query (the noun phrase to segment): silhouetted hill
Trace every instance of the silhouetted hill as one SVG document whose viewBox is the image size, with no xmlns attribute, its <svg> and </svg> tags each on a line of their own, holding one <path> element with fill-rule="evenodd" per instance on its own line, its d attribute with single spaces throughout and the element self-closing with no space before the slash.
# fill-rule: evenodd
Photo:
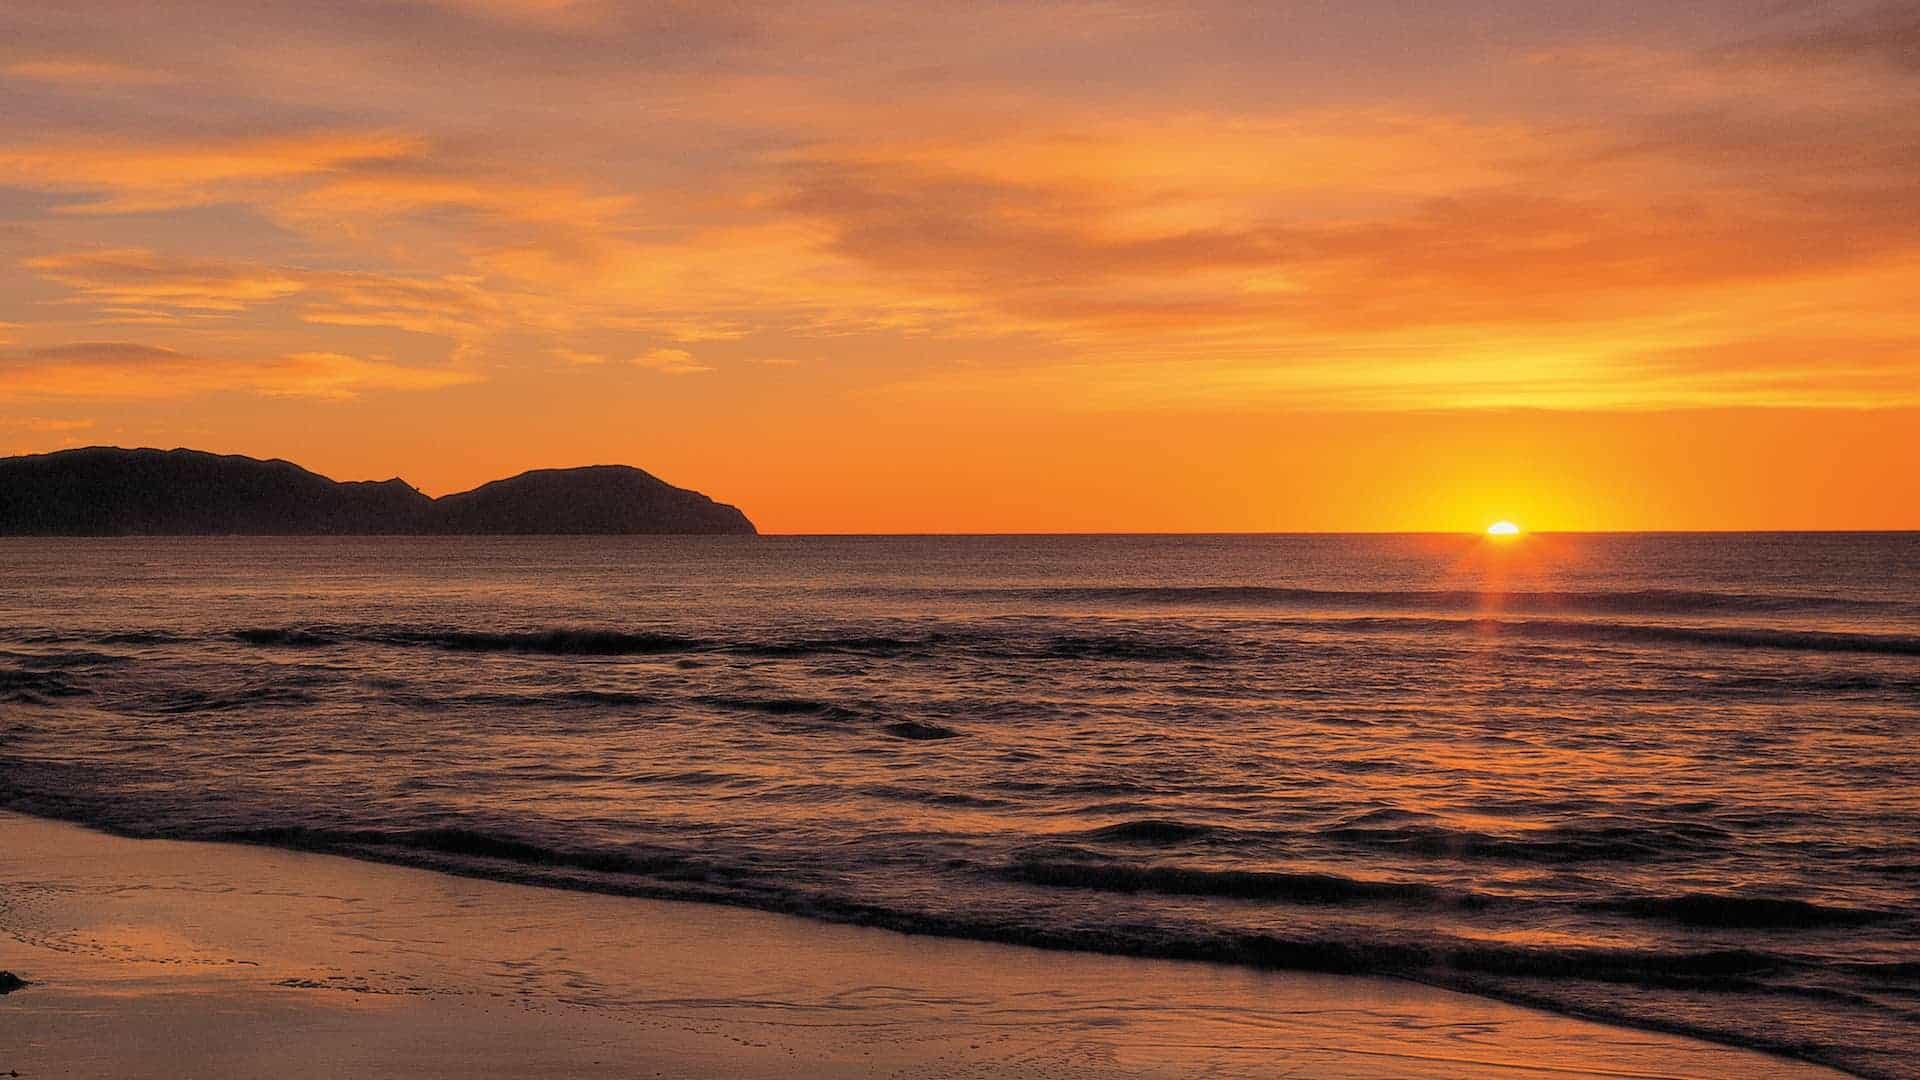
<svg viewBox="0 0 1920 1080">
<path fill-rule="evenodd" d="M 281 460 L 265 461 L 193 451 L 96 447 L 0 460 L 0 533 L 40 535 L 299 534 L 418 532 L 428 524 L 433 500 L 397 479 L 381 483 L 338 483 Z"/>
<path fill-rule="evenodd" d="M 593 466 L 570 469 L 536 470 L 484 485 L 471 491 L 443 497 L 435 503 L 435 530 L 454 533 L 516 534 L 754 533 L 754 526 L 737 508 L 716 502 L 699 493 L 675 487 L 639 469 L 625 466 Z"/>
<path fill-rule="evenodd" d="M 193 451 L 96 447 L 0 459 L 0 535 L 295 535 L 621 533 L 751 534 L 757 530 L 739 510 L 623 465 L 535 471 L 435 501 L 402 481 L 339 483 L 288 462 Z"/>
</svg>

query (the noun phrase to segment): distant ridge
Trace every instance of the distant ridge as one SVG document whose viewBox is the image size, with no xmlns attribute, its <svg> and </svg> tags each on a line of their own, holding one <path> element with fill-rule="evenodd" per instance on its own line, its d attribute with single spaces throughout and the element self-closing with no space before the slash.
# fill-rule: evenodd
<svg viewBox="0 0 1920 1080">
<path fill-rule="evenodd" d="M 0 535 L 75 536 L 157 535 L 754 534 L 757 530 L 741 511 L 694 491 L 675 487 L 637 468 L 610 465 L 533 471 L 435 500 L 398 478 L 377 482 L 337 482 L 289 462 L 199 451 L 91 447 L 0 459 Z"/>
</svg>

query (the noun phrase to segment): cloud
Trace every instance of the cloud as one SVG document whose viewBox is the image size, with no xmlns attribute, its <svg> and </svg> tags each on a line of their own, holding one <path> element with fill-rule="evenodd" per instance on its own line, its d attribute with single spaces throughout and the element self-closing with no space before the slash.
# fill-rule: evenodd
<svg viewBox="0 0 1920 1080">
<path fill-rule="evenodd" d="M 470 279 L 452 278 L 428 279 L 379 274 L 327 272 L 309 278 L 312 298 L 302 306 L 301 318 L 309 323 L 342 326 L 384 327 L 463 340 L 492 331 L 501 324 L 515 319 L 514 298 L 482 287 Z"/>
<path fill-rule="evenodd" d="M 1764 36 L 1733 51 L 1737 53 L 1769 60 L 1866 63 L 1911 74 L 1920 74 L 1920 8 L 1905 0 L 1892 0 L 1865 10 L 1854 12 L 1800 30 Z"/>
<path fill-rule="evenodd" d="M 193 78 L 93 99 L 25 86 L 34 107 L 0 123 L 0 184 L 30 191 L 26 272 L 66 289 L 65 302 L 5 308 L 31 342 L 95 335 L 66 321 L 135 326 L 207 356 L 407 355 L 412 333 L 450 339 L 462 364 L 544 369 L 621 358 L 664 375 L 709 372 L 713 355 L 817 356 L 792 383 L 812 389 L 915 380 L 958 358 L 980 379 L 1054 365 L 1135 401 L 1195 399 L 1229 410 L 1235 393 L 1350 408 L 1432 402 L 1620 408 L 1726 392 L 1745 402 L 1761 394 L 1735 370 L 1743 345 L 1828 340 L 1777 354 L 1767 394 L 1832 378 L 1831 400 L 1856 402 L 1902 370 L 1877 344 L 1915 331 L 1898 320 L 1920 259 L 1920 99 L 1900 63 L 1876 51 L 1910 32 L 1910 4 L 1815 22 L 1804 14 L 1652 36 L 1637 19 L 1519 20 L 1496 43 L 1439 27 L 1432 53 L 1352 74 L 1373 43 L 1452 19 L 1410 10 L 1382 23 L 1321 4 L 1285 14 L 1292 49 L 1275 58 L 1270 12 L 1234 5 L 1091 4 L 890 9 L 834 4 L 746 9 L 553 0 L 425 0 L 348 6 L 319 23 L 298 3 L 251 3 L 229 37 L 204 33 L 225 6 L 175 27 L 108 2 L 34 16 L 0 12 L 0 30 L 60 24 L 44 41 L 96 40 L 87 55 Z M 1849 335 L 1876 358 L 1871 376 L 1844 352 Z M 1817 307 L 1848 312 L 1844 328 L 1821 331 Z M 16 64 L 83 63 L 65 52 L 19 58 Z"/>
<path fill-rule="evenodd" d="M 67 86 L 92 87 L 127 87 L 160 85 L 173 81 L 173 76 L 166 72 L 102 60 L 74 59 L 42 59 L 13 62 L 0 68 L 0 72 L 13 79 Z"/>
<path fill-rule="evenodd" d="M 653 334 L 683 343 L 695 344 L 703 342 L 736 340 L 750 333 L 747 327 L 738 322 L 711 316 L 694 316 L 672 317 L 615 315 L 604 319 L 604 325 Z"/>
<path fill-rule="evenodd" d="M 303 353 L 261 360 L 244 360 L 196 356 L 154 346 L 120 342 L 94 342 L 0 352 L 0 400 L 43 399 L 164 400 L 227 392 L 328 400 L 349 400 L 364 392 L 383 390 L 431 390 L 480 381 L 476 374 L 460 370 L 422 368 L 331 353 Z"/>
<path fill-rule="evenodd" d="M 700 363 L 689 351 L 672 348 L 654 348 L 632 359 L 632 364 L 666 375 L 690 375 L 712 372 L 713 367 Z"/>
<path fill-rule="evenodd" d="M 321 176 L 355 163 L 395 159 L 420 153 L 424 145 L 417 139 L 389 132 L 321 131 L 281 135 L 192 140 L 127 140 L 96 137 L 55 139 L 0 145 L 0 182 L 36 189 L 84 194 L 92 199 L 63 208 L 72 213 L 113 214 L 152 212 L 206 204 L 255 193 L 260 185 Z"/>
<path fill-rule="evenodd" d="M 23 266 L 75 291 L 79 300 L 97 305 L 109 323 L 178 323 L 178 314 L 238 314 L 260 306 L 285 302 L 293 304 L 303 321 L 315 324 L 391 328 L 461 339 L 479 333 L 484 327 L 509 318 L 501 297 L 466 278 L 417 278 L 386 274 L 279 266 L 244 261 L 170 256 L 143 249 L 112 249 L 38 256 L 25 259 Z"/>
<path fill-rule="evenodd" d="M 98 424 L 92 418 L 55 418 L 35 416 L 21 416 L 19 417 L 0 417 L 0 428 L 44 434 L 59 434 L 92 429 Z"/>
<path fill-rule="evenodd" d="M 23 263 L 46 278 L 78 291 L 85 299 L 105 305 L 140 308 L 154 306 L 229 312 L 294 295 L 309 288 L 301 273 L 228 261 L 160 256 L 146 249 L 120 249 L 33 257 Z"/>
<path fill-rule="evenodd" d="M 904 411 L 941 407 L 1016 413 L 1033 410 L 1081 413 L 1320 411 L 1418 413 L 1529 409 L 1605 412 L 1714 408 L 1869 409 L 1920 406 L 1920 368 L 1906 342 L 1715 340 L 1676 346 L 1657 333 L 1641 343 L 1614 337 L 1591 339 L 1576 328 L 1567 332 L 1400 341 L 1389 338 L 1309 342 L 1253 357 L 1224 360 L 1204 354 L 1176 360 L 1116 358 L 1033 367 L 956 369 L 919 375 L 868 392 L 868 396 Z"/>
<path fill-rule="evenodd" d="M 439 7 L 457 12 L 470 13 L 511 23 L 520 22 L 561 28 L 593 26 L 595 13 L 604 6 L 594 0 L 404 0 L 408 2 Z"/>
<path fill-rule="evenodd" d="M 1043 330 L 1049 324 L 1075 336 L 1134 337 L 1163 328 L 1185 336 L 1217 330 L 1287 333 L 1538 321 L 1670 310 L 1727 287 L 1848 270 L 1920 254 L 1920 193 L 1903 183 L 1864 187 L 1856 176 L 1848 198 L 1809 202 L 1795 193 L 1757 194 L 1734 179 L 1719 189 L 1602 195 L 1577 190 L 1556 192 L 1545 177 L 1589 159 L 1585 151 L 1537 170 L 1543 182 L 1508 185 L 1466 195 L 1410 200 L 1363 215 L 1310 219 L 1262 215 L 1206 227 L 1146 231 L 1101 204 L 1073 200 L 1068 192 L 925 171 L 918 166 L 811 166 L 798 181 L 787 205 L 821 223 L 835 251 L 907 286 L 966 300 Z"/>
<path fill-rule="evenodd" d="M 451 209 L 474 211 L 528 224 L 582 228 L 604 228 L 634 206 L 633 196 L 617 193 L 597 193 L 575 185 L 530 183 L 495 174 L 366 169 L 335 176 L 279 204 L 276 213 L 293 221 L 340 219 L 377 221 Z"/>
</svg>

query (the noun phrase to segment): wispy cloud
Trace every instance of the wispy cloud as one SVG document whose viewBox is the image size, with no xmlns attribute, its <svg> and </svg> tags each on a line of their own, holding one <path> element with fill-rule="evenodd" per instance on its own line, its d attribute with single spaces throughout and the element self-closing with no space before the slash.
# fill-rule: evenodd
<svg viewBox="0 0 1920 1080">
<path fill-rule="evenodd" d="M 671 348 L 654 348 L 631 359 L 634 365 L 666 375 L 687 375 L 707 373 L 714 369 L 710 366 L 702 363 L 691 353 L 686 350 Z"/>
<path fill-rule="evenodd" d="M 327 353 L 303 353 L 258 360 L 198 356 L 136 343 L 96 342 L 0 352 L 0 399 L 61 399 L 138 400 L 173 399 L 228 392 L 346 401 L 368 391 L 437 389 L 478 381 L 478 375 L 465 371 L 406 366 L 387 361 Z"/>
<path fill-rule="evenodd" d="M 401 158 L 420 152 L 420 140 L 391 133 L 322 130 L 283 135 L 209 139 L 131 140 L 93 136 L 46 138 L 0 145 L 0 183 L 82 195 L 84 200 L 61 207 L 66 212 L 92 214 L 146 213 L 207 204 L 224 200 L 257 198 L 274 184 L 323 176 L 350 164 Z"/>
<path fill-rule="evenodd" d="M 468 279 L 449 277 L 433 278 L 284 266 L 244 261 L 162 255 L 147 249 L 113 249 L 35 256 L 22 264 L 46 279 L 73 289 L 80 301 L 94 304 L 113 322 L 175 322 L 177 314 L 240 313 L 265 305 L 287 303 L 306 322 L 326 325 L 384 327 L 462 339 L 507 316 L 499 297 Z"/>
<path fill-rule="evenodd" d="M 98 424 L 93 418 L 59 418 L 36 416 L 0 416 L 0 428 L 40 434 L 65 434 L 92 429 Z"/>
<path fill-rule="evenodd" d="M 160 256 L 146 249 L 117 249 L 32 257 L 23 264 L 48 279 L 76 290 L 83 298 L 106 307 L 133 308 L 160 307 L 229 312 L 303 292 L 309 287 L 305 274 L 228 261 Z"/>
<path fill-rule="evenodd" d="M 1888 0 L 1870 8 L 1845 14 L 1793 30 L 1766 35 L 1736 47 L 1733 53 L 1777 61 L 1869 63 L 1913 75 L 1920 75 L 1920 9 L 1905 0 Z"/>
<path fill-rule="evenodd" d="M 0 73 L 11 79 L 75 87 L 137 87 L 161 85 L 174 81 L 174 77 L 167 72 L 104 60 L 62 58 L 17 61 L 0 66 Z"/>
</svg>

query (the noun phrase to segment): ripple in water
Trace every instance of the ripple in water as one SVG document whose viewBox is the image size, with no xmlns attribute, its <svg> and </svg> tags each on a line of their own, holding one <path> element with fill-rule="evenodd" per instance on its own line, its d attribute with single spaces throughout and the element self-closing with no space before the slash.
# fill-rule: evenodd
<svg viewBox="0 0 1920 1080">
<path fill-rule="evenodd" d="M 0 801 L 133 833 L 288 845 L 554 886 L 721 902 L 930 933 L 1271 967 L 1389 974 L 1826 1061 L 1866 1076 L 1909 1076 L 1920 1028 L 1920 537 L 1534 536 L 1511 546 L 1447 537 L 7 541 L 0 593 Z"/>
</svg>

